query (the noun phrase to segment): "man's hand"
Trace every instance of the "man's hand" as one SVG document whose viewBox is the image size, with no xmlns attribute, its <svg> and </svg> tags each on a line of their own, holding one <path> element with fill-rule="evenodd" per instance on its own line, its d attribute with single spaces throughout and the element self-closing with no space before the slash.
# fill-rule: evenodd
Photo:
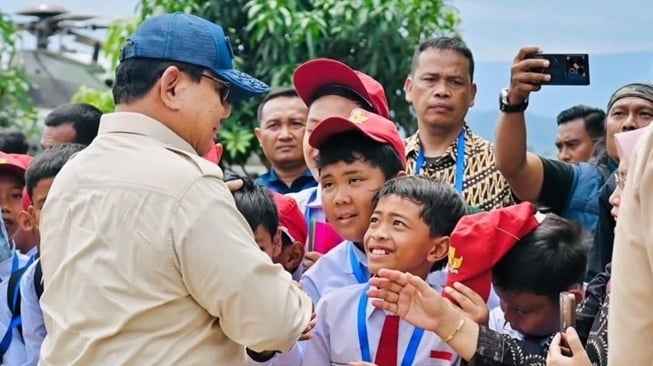
<svg viewBox="0 0 653 366">
<path fill-rule="evenodd" d="M 305 255 L 303 262 L 304 269 L 306 270 L 312 266 L 322 255 L 322 254 L 318 252 L 313 251 L 311 252 L 307 252 Z"/>
<path fill-rule="evenodd" d="M 523 47 L 515 57 L 511 69 L 510 87 L 508 91 L 508 103 L 512 105 L 521 103 L 527 99 L 531 92 L 540 90 L 541 86 L 541 82 L 550 81 L 550 75 L 536 71 L 549 67 L 549 61 L 545 59 L 539 59 L 527 58 L 528 56 L 542 52 L 538 47 Z"/>
<path fill-rule="evenodd" d="M 372 287 L 368 292 L 371 302 L 376 307 L 394 313 L 413 325 L 433 332 L 438 327 L 439 317 L 443 310 L 452 305 L 418 276 L 393 270 L 381 269 L 375 277 L 371 278 L 369 282 Z"/>
<path fill-rule="evenodd" d="M 452 297 L 466 314 L 479 325 L 488 325 L 490 312 L 488 307 L 484 300 L 475 291 L 459 282 L 455 282 L 452 289 L 452 287 L 446 287 L 445 292 Z"/>
<path fill-rule="evenodd" d="M 591 366 L 592 364 L 574 328 L 568 328 L 565 333 L 564 338 L 570 349 L 573 356 L 569 357 L 563 354 L 561 345 L 562 339 L 562 335 L 560 332 L 555 336 L 550 345 L 547 357 L 547 366 Z"/>
</svg>

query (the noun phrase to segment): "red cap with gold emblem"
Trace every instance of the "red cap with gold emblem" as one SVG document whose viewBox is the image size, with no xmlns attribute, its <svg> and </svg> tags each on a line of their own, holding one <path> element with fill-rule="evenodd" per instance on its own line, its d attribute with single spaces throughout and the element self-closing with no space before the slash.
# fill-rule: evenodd
<svg viewBox="0 0 653 366">
<path fill-rule="evenodd" d="M 319 149 L 324 142 L 331 137 L 338 134 L 351 131 L 357 131 L 377 142 L 390 144 L 399 156 L 404 167 L 406 166 L 405 153 L 405 146 L 396 125 L 391 121 L 379 115 L 372 113 L 360 108 L 355 108 L 348 118 L 336 117 L 330 117 L 319 123 L 311 133 L 309 139 L 309 144 L 315 148 Z"/>
<path fill-rule="evenodd" d="M 487 302 L 490 293 L 492 278 L 492 268 L 524 237 L 537 228 L 545 217 L 542 213 L 537 212 L 536 207 L 531 202 L 525 202 L 520 204 L 477 214 L 464 216 L 457 224 L 450 237 L 448 272 L 446 286 L 452 287 L 455 282 L 459 282 L 474 290 Z M 446 292 L 444 296 L 455 302 Z"/>
</svg>

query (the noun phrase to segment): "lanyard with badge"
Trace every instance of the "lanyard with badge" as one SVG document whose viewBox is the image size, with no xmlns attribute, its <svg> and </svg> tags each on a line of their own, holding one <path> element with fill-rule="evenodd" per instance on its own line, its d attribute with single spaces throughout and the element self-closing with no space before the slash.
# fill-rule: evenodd
<svg viewBox="0 0 653 366">
<path fill-rule="evenodd" d="M 367 270 L 359 260 L 355 252 L 355 244 L 352 242 L 348 242 L 349 247 L 349 251 L 350 263 L 353 273 L 356 279 L 359 284 L 367 283 L 369 279 L 369 275 Z"/>
<path fill-rule="evenodd" d="M 368 362 L 372 362 L 367 329 L 366 312 L 368 301 L 367 292 L 369 288 L 368 284 L 363 290 L 360 297 L 358 305 L 357 324 L 359 343 L 362 361 Z M 400 365 L 403 366 L 408 366 L 412 365 L 415 359 L 417 351 L 423 335 L 424 330 L 420 328 L 414 328 L 406 350 Z"/>
<path fill-rule="evenodd" d="M 465 161 L 465 144 L 466 140 L 465 135 L 465 129 L 462 129 L 458 136 L 457 145 L 456 170 L 456 175 L 454 183 L 456 191 L 462 194 L 463 190 L 464 175 Z M 419 176 L 423 167 L 425 163 L 424 149 L 420 145 L 420 149 L 416 160 L 415 171 L 416 169 L 415 175 Z"/>
</svg>

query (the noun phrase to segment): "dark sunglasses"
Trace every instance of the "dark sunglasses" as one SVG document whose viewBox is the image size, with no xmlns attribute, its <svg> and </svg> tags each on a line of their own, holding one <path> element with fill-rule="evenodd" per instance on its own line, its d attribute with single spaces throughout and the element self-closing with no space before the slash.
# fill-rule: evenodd
<svg viewBox="0 0 653 366">
<path fill-rule="evenodd" d="M 219 92 L 221 97 L 221 102 L 226 103 L 227 102 L 231 86 L 230 87 L 230 83 L 227 82 L 206 74 L 202 74 L 201 76 L 211 80 L 217 84 L 221 87 Z"/>
</svg>

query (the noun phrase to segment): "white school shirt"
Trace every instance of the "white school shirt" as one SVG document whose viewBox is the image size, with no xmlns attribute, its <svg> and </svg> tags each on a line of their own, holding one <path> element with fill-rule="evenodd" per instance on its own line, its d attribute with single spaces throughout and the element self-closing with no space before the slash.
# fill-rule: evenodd
<svg viewBox="0 0 653 366">
<path fill-rule="evenodd" d="M 362 251 L 350 241 L 343 241 L 323 256 L 310 268 L 304 273 L 300 281 L 304 290 L 316 305 L 322 296 L 331 290 L 357 284 L 359 283 L 354 274 L 354 270 L 351 264 L 351 256 L 352 248 L 356 257 L 355 262 L 361 265 L 367 278 L 371 277 L 369 275 L 367 258 L 364 252 Z M 445 268 L 429 274 L 427 281 L 436 291 L 441 292 L 446 281 L 447 272 Z"/>
<path fill-rule="evenodd" d="M 508 335 L 513 338 L 520 340 L 524 340 L 524 336 L 519 332 L 511 328 L 510 324 L 505 319 L 504 313 L 501 308 L 497 306 L 489 312 L 490 314 L 488 324 L 489 329 L 493 330 L 499 333 Z"/>
<path fill-rule="evenodd" d="M 18 268 L 22 268 L 30 258 L 14 250 L 13 255 L 1 262 L 0 263 L 0 339 L 4 336 L 5 332 L 11 321 L 12 314 L 9 308 L 7 296 L 8 285 L 11 274 L 12 264 L 15 256 L 18 256 Z M 1 361 L 0 364 L 5 365 L 21 365 L 25 360 L 25 346 L 16 327 L 13 331 L 11 343 L 7 351 Z"/>
<path fill-rule="evenodd" d="M 310 208 L 311 210 L 311 217 L 319 221 L 326 222 L 326 216 L 322 208 L 321 193 L 321 188 L 318 183 L 318 186 L 305 189 L 299 192 L 285 194 L 294 199 L 297 203 L 300 210 L 308 221 L 307 209 Z M 315 199 L 311 200 L 310 199 L 315 191 Z"/>
<path fill-rule="evenodd" d="M 21 312 L 23 336 L 25 346 L 26 360 L 21 366 L 36 366 L 38 363 L 41 346 L 47 333 L 45 328 L 43 316 L 34 284 L 35 269 L 38 262 L 38 259 L 27 269 L 22 278 L 20 291 L 21 297 Z"/>
<path fill-rule="evenodd" d="M 313 331 L 313 338 L 306 342 L 302 366 L 315 366 L 346 365 L 353 361 L 361 361 L 361 353 L 357 327 L 358 321 L 358 304 L 362 293 L 367 287 L 366 283 L 334 290 L 324 295 L 317 305 L 317 324 Z M 460 361 L 459 357 L 452 348 L 445 343 L 433 332 L 424 331 L 412 365 L 419 366 L 435 366 L 458 365 Z M 376 308 L 368 301 L 365 314 L 367 319 L 367 333 L 371 358 L 375 358 L 385 318 L 385 312 Z M 400 319 L 398 345 L 398 364 L 402 361 L 412 334 L 415 327 Z"/>
</svg>

